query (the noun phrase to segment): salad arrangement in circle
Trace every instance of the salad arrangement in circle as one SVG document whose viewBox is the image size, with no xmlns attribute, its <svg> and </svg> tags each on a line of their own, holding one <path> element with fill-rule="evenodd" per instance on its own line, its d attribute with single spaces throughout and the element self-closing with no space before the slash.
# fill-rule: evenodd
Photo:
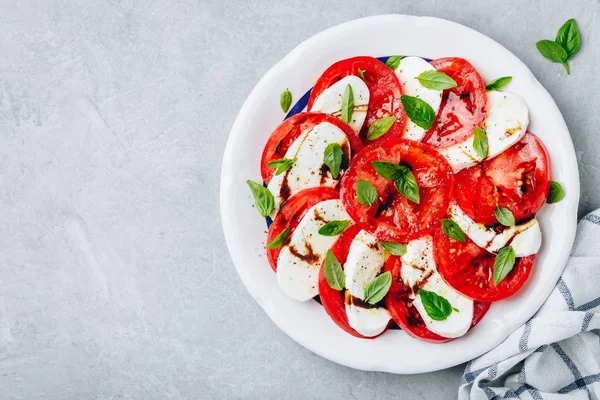
<svg viewBox="0 0 600 400">
<path fill-rule="evenodd" d="M 360 338 L 375 338 L 396 325 L 415 338 L 442 343 L 464 335 L 483 318 L 491 304 L 518 293 L 533 271 L 543 235 L 535 215 L 544 204 L 560 201 L 565 194 L 558 182 L 551 181 L 549 157 L 541 140 L 528 130 L 529 109 L 520 95 L 502 90 L 512 77 L 502 77 L 486 84 L 475 67 L 462 58 L 450 57 L 428 61 L 422 58 L 393 56 L 384 59 L 362 56 L 336 62 L 323 72 L 312 90 L 306 109 L 284 120 L 266 142 L 260 163 L 262 182 L 247 180 L 257 209 L 270 223 L 266 244 L 267 257 L 282 291 L 294 300 L 307 301 L 317 296 L 331 320 L 346 332 Z M 286 112 L 293 100 L 290 90 L 282 92 L 281 106 Z"/>
</svg>

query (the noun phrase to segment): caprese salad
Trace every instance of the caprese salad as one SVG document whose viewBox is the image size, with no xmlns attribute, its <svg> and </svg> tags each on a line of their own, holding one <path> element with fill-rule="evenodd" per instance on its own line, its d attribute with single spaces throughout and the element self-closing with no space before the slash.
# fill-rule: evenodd
<svg viewBox="0 0 600 400">
<path fill-rule="evenodd" d="M 541 140 L 528 130 L 529 114 L 525 101 L 517 94 L 501 90 L 513 78 L 504 76 L 486 84 L 474 66 L 464 59 L 452 57 L 428 61 L 422 58 L 394 56 L 382 59 L 363 56 L 335 62 L 320 76 L 313 88 L 305 110 L 284 120 L 270 136 L 263 150 L 260 168 L 263 182 L 248 181 L 258 212 L 270 222 L 266 243 L 266 255 L 282 291 L 295 300 L 306 301 L 317 297 L 334 323 L 347 332 L 359 338 L 374 338 L 397 325 L 415 338 L 442 343 L 464 335 L 483 318 L 491 303 L 514 295 L 529 278 L 543 237 L 535 213 L 545 204 L 559 201 L 565 195 L 559 183 L 551 181 L 549 157 Z M 285 112 L 291 104 L 291 94 L 287 89 L 280 100 Z"/>
</svg>

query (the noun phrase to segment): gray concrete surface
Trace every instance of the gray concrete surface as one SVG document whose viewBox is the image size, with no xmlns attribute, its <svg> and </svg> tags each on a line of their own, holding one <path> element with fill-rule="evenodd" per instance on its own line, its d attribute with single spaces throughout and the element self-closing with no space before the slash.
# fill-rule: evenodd
<svg viewBox="0 0 600 400">
<path fill-rule="evenodd" d="M 8 399 L 374 399 L 391 398 L 454 399 L 462 367 L 425 375 L 407 376 L 360 372 L 333 364 L 300 347 L 273 325 L 244 289 L 230 261 L 220 229 L 218 198 L 220 162 L 228 132 L 243 101 L 263 74 L 298 43 L 325 28 L 344 21 L 373 14 L 396 13 L 439 16 L 473 27 L 503 44 L 523 60 L 554 96 L 568 123 L 580 161 L 582 188 L 580 215 L 600 206 L 599 62 L 600 50 L 599 0 L 507 1 L 481 2 L 440 0 L 403 1 L 213 0 L 187 1 L 0 1 L 0 341 L 0 399 Z M 583 36 L 583 49 L 571 63 L 572 76 L 565 76 L 561 66 L 543 60 L 533 45 L 540 38 L 551 38 L 568 17 L 577 17 Z"/>
</svg>

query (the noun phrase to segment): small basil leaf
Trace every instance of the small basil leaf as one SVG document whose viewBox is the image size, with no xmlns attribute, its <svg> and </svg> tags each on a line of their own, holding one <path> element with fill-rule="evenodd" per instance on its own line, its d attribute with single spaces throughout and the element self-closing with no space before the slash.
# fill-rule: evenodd
<svg viewBox="0 0 600 400">
<path fill-rule="evenodd" d="M 274 249 L 282 247 L 289 235 L 291 229 L 289 227 L 285 229 L 278 235 L 268 244 L 267 243 L 266 249 Z"/>
<path fill-rule="evenodd" d="M 464 242 L 466 241 L 465 234 L 456 222 L 450 219 L 442 219 L 441 221 L 442 229 L 443 233 L 450 238 L 459 241 Z"/>
<path fill-rule="evenodd" d="M 325 236 L 335 236 L 341 233 L 347 228 L 351 221 L 349 220 L 334 220 L 327 223 L 319 229 L 318 234 Z"/>
<path fill-rule="evenodd" d="M 422 72 L 419 76 L 415 77 L 420 83 L 423 87 L 435 90 L 443 90 L 456 87 L 457 85 L 456 81 L 455 81 L 445 73 L 434 70 L 430 70 Z"/>
<path fill-rule="evenodd" d="M 514 249 L 510 246 L 508 246 L 503 248 L 497 253 L 494 264 L 493 279 L 496 286 L 504 279 L 513 268 L 516 260 Z"/>
<path fill-rule="evenodd" d="M 418 292 L 426 312 L 431 319 L 437 321 L 441 321 L 445 320 L 449 317 L 453 310 L 453 309 L 449 301 L 445 298 L 433 292 L 422 289 Z"/>
<path fill-rule="evenodd" d="M 367 135 L 367 140 L 374 140 L 380 137 L 386 133 L 392 126 L 396 120 L 396 117 L 392 116 L 384 117 L 377 120 L 370 126 Z"/>
<path fill-rule="evenodd" d="M 426 102 L 419 98 L 405 95 L 401 95 L 401 101 L 404 109 L 407 115 L 413 123 L 425 130 L 429 130 L 432 126 L 435 120 L 436 114 L 432 107 Z"/>
<path fill-rule="evenodd" d="M 560 63 L 566 68 L 567 74 L 571 74 L 567 63 L 568 57 L 567 51 L 560 45 L 553 41 L 549 40 L 541 40 L 536 43 L 536 46 L 541 54 L 547 59 L 556 63 Z"/>
<path fill-rule="evenodd" d="M 556 37 L 556 43 L 563 47 L 566 51 L 567 55 L 567 60 L 571 58 L 579 51 L 581 43 L 581 39 L 579 30 L 576 21 L 573 19 L 568 19 L 559 30 Z"/>
<path fill-rule="evenodd" d="M 342 97 L 341 120 L 346 123 L 351 122 L 354 108 L 354 98 L 352 86 L 349 83 L 346 87 Z"/>
<path fill-rule="evenodd" d="M 496 218 L 500 224 L 501 224 L 508 227 L 515 225 L 515 218 L 511 211 L 506 208 L 497 206 L 495 210 L 495 214 Z"/>
<path fill-rule="evenodd" d="M 385 64 L 390 68 L 393 70 L 396 70 L 400 64 L 402 57 L 403 56 L 392 56 L 390 57 L 389 57 Z"/>
<path fill-rule="evenodd" d="M 274 199 L 272 193 L 266 188 L 262 185 L 258 183 L 251 180 L 246 180 L 247 183 L 251 190 L 254 197 L 256 207 L 262 216 L 266 217 L 270 215 L 274 208 Z"/>
<path fill-rule="evenodd" d="M 337 179 L 339 175 L 342 162 L 343 155 L 343 151 L 341 147 L 338 143 L 330 143 L 326 148 L 324 152 L 324 162 L 329 169 L 333 178 Z"/>
<path fill-rule="evenodd" d="M 492 81 L 486 85 L 486 91 L 495 91 L 499 90 L 511 82 L 512 78 L 512 76 L 507 76 L 505 77 L 501 77 L 496 79 Z"/>
<path fill-rule="evenodd" d="M 296 160 L 294 159 L 289 159 L 284 158 L 276 160 L 275 160 L 266 164 L 271 168 L 276 168 L 276 170 L 275 174 L 278 175 L 290 169 Z"/>
<path fill-rule="evenodd" d="M 407 249 L 405 245 L 401 243 L 393 242 L 380 242 L 383 248 L 389 252 L 390 253 L 396 256 L 402 256 L 406 253 Z"/>
<path fill-rule="evenodd" d="M 488 140 L 487 134 L 485 130 L 478 126 L 475 127 L 473 142 L 473 147 L 478 156 L 482 159 L 486 158 L 488 154 L 489 149 Z"/>
<path fill-rule="evenodd" d="M 365 287 L 364 292 L 365 301 L 371 304 L 375 304 L 382 300 L 390 289 L 392 281 L 391 271 L 388 271 L 378 276 Z"/>
<path fill-rule="evenodd" d="M 377 201 L 378 195 L 376 188 L 369 182 L 363 179 L 359 179 L 356 185 L 356 195 L 358 202 L 362 205 L 366 206 L 370 206 Z"/>
<path fill-rule="evenodd" d="M 365 80 L 365 76 L 364 74 L 365 70 L 358 68 L 358 72 L 360 76 L 363 81 Z"/>
<path fill-rule="evenodd" d="M 396 187 L 399 192 L 408 199 L 418 204 L 420 203 L 420 195 L 418 186 L 414 175 L 410 169 L 404 166 L 399 166 L 400 169 L 398 174 L 395 176 L 394 181 Z"/>
<path fill-rule="evenodd" d="M 550 204 L 559 202 L 560 201 L 564 198 L 564 191 L 561 184 L 560 183 L 555 181 L 551 181 L 550 184 L 549 188 L 548 195 L 546 202 Z"/>
<path fill-rule="evenodd" d="M 340 291 L 344 288 L 345 284 L 345 276 L 341 265 L 331 250 L 328 250 L 326 254 L 324 265 L 324 274 L 327 282 L 331 288 L 335 290 Z"/>
<path fill-rule="evenodd" d="M 377 161 L 373 161 L 372 164 L 377 173 L 384 178 L 389 179 L 395 179 L 395 178 L 399 172 L 401 167 L 399 165 L 389 162 Z"/>
<path fill-rule="evenodd" d="M 288 88 L 281 94 L 280 99 L 280 105 L 282 109 L 285 113 L 287 113 L 291 105 L 292 99 L 292 95 Z"/>
</svg>

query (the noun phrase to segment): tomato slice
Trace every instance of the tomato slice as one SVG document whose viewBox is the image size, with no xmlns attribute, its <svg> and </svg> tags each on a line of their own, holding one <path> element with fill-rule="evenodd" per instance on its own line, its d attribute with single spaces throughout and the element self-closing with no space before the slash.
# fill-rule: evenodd
<svg viewBox="0 0 600 400">
<path fill-rule="evenodd" d="M 441 228 L 436 229 L 434 235 L 434 256 L 438 271 L 444 280 L 451 286 L 465 296 L 477 301 L 494 302 L 512 296 L 525 284 L 532 270 L 535 255 L 518 258 L 511 272 L 496 286 L 493 281 L 493 267 L 496 256 L 479 247 L 466 236 L 466 242 L 461 242 L 450 238 L 443 234 Z"/>
<path fill-rule="evenodd" d="M 549 186 L 550 172 L 549 157 L 543 144 L 537 136 L 528 132 L 521 140 L 498 156 L 481 164 L 461 171 L 455 175 L 455 198 L 460 208 L 475 221 L 484 224 L 492 224 L 497 222 L 494 212 L 497 205 L 507 208 L 512 212 L 517 221 L 532 218 L 535 214 L 545 203 Z"/>
<path fill-rule="evenodd" d="M 467 61 L 461 58 L 451 57 L 449 58 L 442 58 L 431 61 L 431 65 L 439 71 L 446 74 L 456 81 L 457 86 L 444 91 L 439 111 L 433 126 L 424 138 L 424 142 L 435 147 L 446 147 L 463 141 L 473 135 L 475 127 L 483 121 L 485 114 L 487 102 L 485 83 L 475 68 Z"/>
<path fill-rule="evenodd" d="M 432 342 L 445 342 L 453 340 L 439 335 L 429 330 L 416 308 L 412 304 L 412 300 L 409 296 L 410 291 L 404 284 L 401 278 L 402 263 L 400 257 L 394 256 L 390 256 L 384 266 L 384 271 L 390 271 L 392 275 L 392 284 L 385 299 L 386 307 L 392 318 L 402 329 L 412 336 L 421 339 Z M 474 327 L 483 317 L 489 309 L 490 303 L 475 301 L 474 306 L 473 318 L 470 329 Z"/>
<path fill-rule="evenodd" d="M 261 164 L 261 173 L 264 182 L 268 184 L 273 175 L 275 169 L 267 166 L 269 162 L 283 158 L 291 145 L 300 135 L 304 131 L 313 127 L 323 122 L 331 123 L 341 129 L 346 135 L 350 143 L 351 155 L 357 154 L 363 147 L 361 140 L 350 126 L 336 118 L 325 114 L 313 113 L 299 113 L 283 121 L 274 131 L 269 138 L 262 153 Z"/>
<path fill-rule="evenodd" d="M 445 215 L 451 195 L 453 184 L 453 175 L 451 167 L 444 158 L 432 147 L 414 141 L 402 139 L 390 139 L 382 146 L 369 146 L 354 158 L 341 181 L 340 195 L 347 212 L 357 224 L 380 240 L 405 242 L 431 232 L 440 219 Z M 385 161 L 408 166 L 412 171 L 419 187 L 420 203 L 416 204 L 399 193 L 392 180 L 381 177 L 372 166 L 372 161 Z M 376 187 L 379 197 L 372 206 L 364 206 L 359 203 L 356 196 L 356 185 L 359 179 L 365 179 Z"/>
<path fill-rule="evenodd" d="M 405 121 L 405 114 L 401 103 L 402 87 L 394 71 L 376 58 L 363 56 L 338 61 L 330 66 L 320 77 L 313 88 L 308 103 L 307 110 L 311 109 L 317 97 L 325 90 L 345 77 L 351 75 L 360 77 L 359 69 L 363 71 L 364 81 L 368 88 L 370 93 L 369 105 L 365 121 L 360 133 L 361 140 L 366 141 L 368 129 L 378 119 L 388 116 L 396 116 L 396 121 L 385 135 L 368 143 L 379 143 L 390 137 L 402 137 Z"/>
<path fill-rule="evenodd" d="M 294 230 L 305 215 L 307 210 L 319 203 L 326 200 L 339 199 L 339 192 L 334 188 L 316 187 L 303 190 L 290 197 L 283 205 L 269 228 L 267 239 L 267 244 L 273 240 L 285 229 L 289 227 L 290 231 L 288 235 L 288 241 Z M 266 249 L 267 258 L 273 270 L 277 271 L 277 262 L 281 247 L 273 249 Z"/>
</svg>

